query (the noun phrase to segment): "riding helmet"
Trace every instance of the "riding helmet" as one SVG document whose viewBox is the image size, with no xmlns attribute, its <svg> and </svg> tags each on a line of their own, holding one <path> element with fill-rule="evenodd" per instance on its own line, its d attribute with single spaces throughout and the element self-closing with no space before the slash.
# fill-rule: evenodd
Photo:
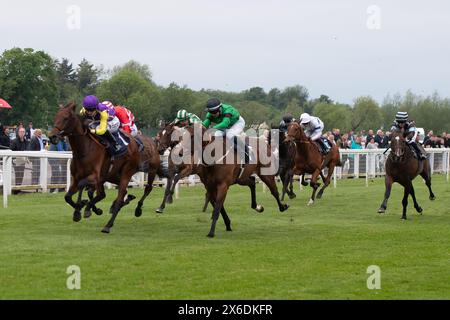
<svg viewBox="0 0 450 320">
<path fill-rule="evenodd" d="M 206 111 L 213 112 L 219 109 L 222 105 L 222 104 L 219 99 L 215 98 L 214 98 L 207 100 L 207 106 Z"/>
<path fill-rule="evenodd" d="M 93 95 L 88 95 L 90 96 L 86 96 L 83 101 L 83 106 L 85 109 L 92 110 L 97 109 L 97 108 L 100 103 L 97 97 Z"/>
<path fill-rule="evenodd" d="M 306 124 L 310 122 L 311 122 L 311 116 L 307 113 L 303 113 L 300 118 L 301 125 L 302 124 Z"/>
<path fill-rule="evenodd" d="M 177 112 L 176 120 L 179 121 L 186 121 L 188 117 L 187 115 L 187 111 L 183 109 Z"/>
<path fill-rule="evenodd" d="M 403 123 L 407 122 L 409 117 L 407 112 L 403 112 L 399 111 L 398 113 L 397 111 L 396 117 L 396 121 L 399 123 Z"/>
</svg>

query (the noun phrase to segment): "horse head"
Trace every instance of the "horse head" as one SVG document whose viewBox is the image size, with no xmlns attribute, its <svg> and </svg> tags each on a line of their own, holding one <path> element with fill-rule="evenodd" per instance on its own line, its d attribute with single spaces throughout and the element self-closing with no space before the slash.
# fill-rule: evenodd
<svg viewBox="0 0 450 320">
<path fill-rule="evenodd" d="M 172 148 L 179 142 L 176 142 L 172 141 L 172 135 L 176 128 L 174 123 L 168 123 L 170 124 L 165 124 L 158 133 L 156 138 L 157 142 L 158 151 L 160 155 L 163 155 L 168 148 Z"/>
<path fill-rule="evenodd" d="M 72 102 L 65 106 L 61 106 L 55 116 L 54 120 L 54 124 L 53 128 L 49 134 L 49 139 L 52 144 L 57 144 L 62 137 L 77 133 L 81 128 L 79 119 L 75 113 L 76 107 L 76 103 Z"/>
<path fill-rule="evenodd" d="M 305 134 L 301 125 L 296 122 L 291 122 L 293 123 L 289 124 L 287 134 L 285 140 L 287 142 L 296 142 L 294 141 L 304 142 L 308 141 L 308 139 Z"/>
<path fill-rule="evenodd" d="M 397 132 L 392 134 L 391 141 L 391 155 L 395 163 L 401 161 L 405 154 L 407 146 L 406 141 L 402 133 L 401 132 Z"/>
</svg>

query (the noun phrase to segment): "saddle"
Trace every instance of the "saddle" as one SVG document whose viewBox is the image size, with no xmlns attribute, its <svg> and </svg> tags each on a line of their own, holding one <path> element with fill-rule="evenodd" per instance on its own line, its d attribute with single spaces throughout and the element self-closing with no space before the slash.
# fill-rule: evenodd
<svg viewBox="0 0 450 320">
<path fill-rule="evenodd" d="M 332 147 L 332 144 L 327 138 L 323 137 L 315 141 L 315 146 L 316 145 L 320 153 L 324 156 L 328 155 Z"/>
</svg>

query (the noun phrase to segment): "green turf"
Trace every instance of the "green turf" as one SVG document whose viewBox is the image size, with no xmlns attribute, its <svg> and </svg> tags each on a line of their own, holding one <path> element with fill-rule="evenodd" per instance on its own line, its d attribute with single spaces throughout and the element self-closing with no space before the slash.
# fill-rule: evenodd
<svg viewBox="0 0 450 320">
<path fill-rule="evenodd" d="M 311 189 L 297 190 L 298 198 L 290 201 L 291 208 L 286 213 L 279 213 L 272 197 L 258 186 L 258 202 L 265 206 L 265 212 L 260 215 L 249 208 L 250 196 L 248 188 L 233 186 L 227 198 L 226 207 L 232 221 L 233 232 L 226 232 L 223 221 L 219 220 L 215 239 L 206 238 L 210 225 L 210 214 L 202 213 L 203 188 L 180 188 L 180 199 L 168 207 L 162 216 L 153 212 L 161 200 L 162 189 L 156 188 L 147 201 L 141 218 L 134 218 L 134 203 L 122 211 L 110 235 L 101 234 L 100 230 L 109 217 L 109 213 L 76 223 L 71 221 L 72 210 L 64 203 L 63 195 L 39 194 L 11 196 L 8 210 L 0 208 L 0 299 L 7 299 L 423 299 L 450 299 L 450 186 L 442 176 L 434 176 L 433 181 L 437 201 L 429 201 L 426 189 L 421 180 L 417 179 L 415 185 L 419 203 L 424 209 L 424 215 L 419 217 L 411 204 L 408 211 L 409 221 L 401 222 L 401 188 L 395 185 L 387 214 L 381 216 L 376 213 L 383 197 L 384 187 L 382 180 L 371 181 L 369 187 L 364 187 L 364 180 L 339 181 L 337 189 L 329 188 L 323 198 L 312 207 L 306 206 Z M 66 285 L 66 267 L 77 264 L 81 269 L 81 290 L 67 290 Z M 368 290 L 366 284 L 368 276 L 367 269 L 371 264 L 381 267 L 381 290 Z M 106 211 L 114 196 L 112 190 L 100 207 Z M 142 190 L 130 190 L 136 195 L 141 196 Z"/>
</svg>

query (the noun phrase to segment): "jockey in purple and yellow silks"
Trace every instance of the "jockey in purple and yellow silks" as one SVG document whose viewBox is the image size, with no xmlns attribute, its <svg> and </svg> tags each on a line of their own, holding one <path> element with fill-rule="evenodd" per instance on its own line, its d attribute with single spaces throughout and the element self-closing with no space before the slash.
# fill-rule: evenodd
<svg viewBox="0 0 450 320">
<path fill-rule="evenodd" d="M 94 121 L 93 123 L 99 125 L 90 128 L 90 133 L 105 137 L 111 144 L 116 152 L 120 151 L 120 147 L 114 134 L 117 134 L 118 130 L 120 126 L 120 121 L 115 117 L 114 108 L 110 108 L 106 105 L 100 103 L 97 97 L 91 95 L 84 98 L 83 103 L 83 107 L 80 113 L 85 117 Z"/>
</svg>

